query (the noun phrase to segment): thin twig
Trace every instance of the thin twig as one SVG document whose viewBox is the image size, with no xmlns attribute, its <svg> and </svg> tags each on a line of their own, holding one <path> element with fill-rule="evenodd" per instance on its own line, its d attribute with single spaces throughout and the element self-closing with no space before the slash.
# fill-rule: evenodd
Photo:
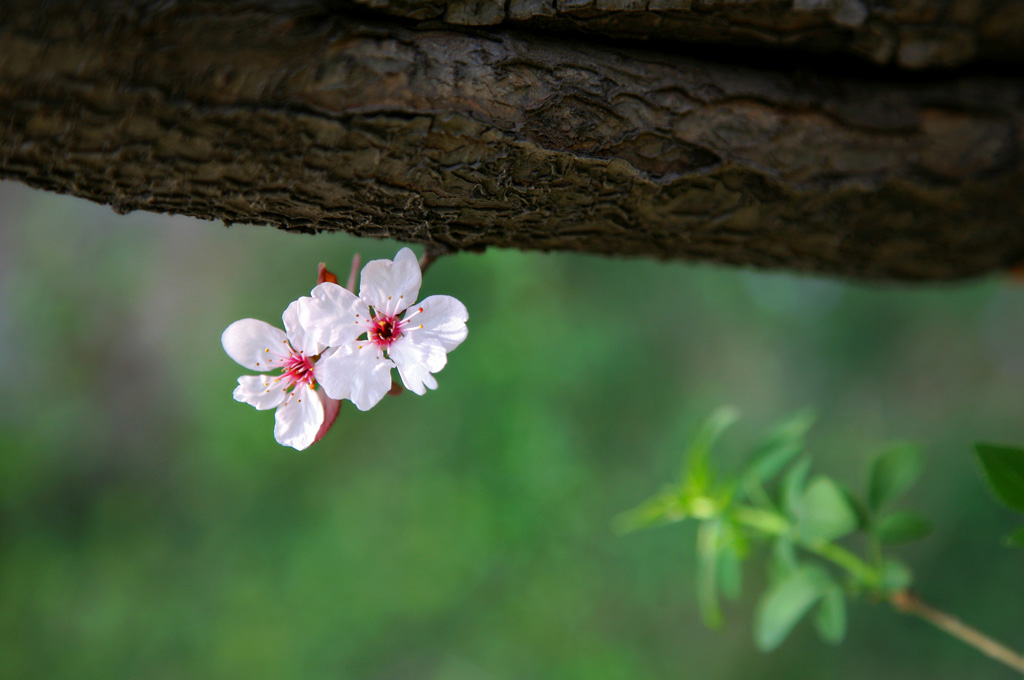
<svg viewBox="0 0 1024 680">
<path fill-rule="evenodd" d="M 892 594 L 889 599 L 894 608 L 903 613 L 916 616 L 928 622 L 954 637 L 973 647 L 991 658 L 1004 664 L 1024 675 L 1024 657 L 1020 654 L 955 618 L 926 604 L 910 591 L 904 590 Z"/>
<path fill-rule="evenodd" d="M 419 261 L 421 273 L 425 273 L 430 266 L 438 259 L 452 251 L 446 246 L 435 243 L 429 243 L 425 245 L 424 252 Z"/>
</svg>

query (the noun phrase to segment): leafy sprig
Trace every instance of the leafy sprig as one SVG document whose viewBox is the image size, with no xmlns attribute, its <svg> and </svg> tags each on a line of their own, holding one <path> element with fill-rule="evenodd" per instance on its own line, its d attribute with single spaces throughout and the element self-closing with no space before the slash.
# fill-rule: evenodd
<svg viewBox="0 0 1024 680">
<path fill-rule="evenodd" d="M 712 464 L 711 451 L 723 432 L 738 419 L 734 408 L 717 410 L 697 431 L 686 450 L 680 480 L 635 509 L 620 516 L 615 523 L 620 532 L 689 519 L 698 522 L 696 580 L 698 601 L 704 622 L 714 628 L 724 621 L 719 598 L 737 598 L 741 590 L 742 564 L 756 544 L 768 546 L 769 586 L 757 605 L 754 636 L 757 646 L 766 652 L 779 646 L 802 618 L 814 610 L 814 626 L 822 640 L 836 644 L 845 636 L 847 599 L 862 593 L 884 600 L 909 586 L 912 574 L 905 565 L 882 554 L 886 547 L 924 538 L 931 530 L 931 522 L 916 514 L 888 509 L 919 476 L 923 457 L 915 447 L 903 444 L 889 449 L 873 462 L 864 500 L 830 477 L 811 474 L 811 459 L 803 455 L 806 435 L 814 420 L 810 412 L 801 412 L 771 430 L 737 473 L 726 477 Z M 839 543 L 858 531 L 864 534 L 867 556 L 860 556 Z"/>
<path fill-rule="evenodd" d="M 916 616 L 1023 674 L 1024 656 L 928 604 L 911 591 L 912 573 L 905 564 L 884 554 L 888 547 L 925 538 L 932 530 L 931 522 L 916 513 L 890 508 L 919 477 L 924 459 L 915 445 L 901 444 L 888 448 L 873 460 L 863 499 L 831 477 L 810 474 L 812 461 L 804 454 L 806 435 L 814 420 L 809 412 L 798 413 L 769 432 L 738 472 L 724 476 L 713 464 L 711 453 L 722 433 L 739 418 L 734 408 L 724 408 L 715 412 L 697 431 L 687 447 L 679 480 L 636 508 L 617 517 L 615 527 L 620 533 L 685 520 L 697 521 L 696 594 L 704 623 L 715 628 L 724 622 L 719 598 L 737 599 L 742 587 L 742 564 L 756 546 L 767 547 L 768 586 L 755 608 L 754 643 L 765 652 L 779 647 L 802 619 L 813 611 L 814 628 L 824 641 L 837 644 L 846 636 L 847 600 L 860 595 L 887 601 L 899 612 Z M 1009 507 L 1024 513 L 1024 449 L 979 444 L 976 452 L 996 496 Z M 846 546 L 855 534 L 862 534 L 863 556 Z M 1014 545 L 1024 545 L 1024 527 L 1007 539 Z"/>
</svg>

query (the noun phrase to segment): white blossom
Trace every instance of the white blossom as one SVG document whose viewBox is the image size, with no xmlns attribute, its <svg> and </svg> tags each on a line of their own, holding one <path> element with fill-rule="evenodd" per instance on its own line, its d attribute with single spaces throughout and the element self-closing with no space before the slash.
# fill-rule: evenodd
<svg viewBox="0 0 1024 680">
<path fill-rule="evenodd" d="M 438 386 L 434 375 L 446 365 L 447 355 L 466 338 L 468 314 L 464 305 L 453 297 L 441 295 L 431 296 L 417 303 L 422 276 L 418 261 L 410 249 L 402 248 L 393 261 L 384 259 L 369 262 L 362 270 L 358 296 L 336 283 L 321 283 L 314 288 L 310 297 L 299 300 L 298 318 L 311 340 L 334 350 L 316 365 L 316 378 L 328 396 L 334 399 L 349 399 L 361 410 L 368 410 L 378 403 L 391 387 L 391 369 L 396 366 L 406 388 L 420 395 Z"/>
<path fill-rule="evenodd" d="M 289 305 L 283 315 L 285 332 L 257 319 L 242 319 L 231 324 L 222 335 L 222 344 L 228 355 L 239 364 L 252 371 L 279 372 L 275 374 L 246 375 L 239 378 L 232 396 L 238 401 L 250 404 L 261 411 L 276 408 L 274 436 L 280 444 L 303 450 L 322 437 L 337 415 L 339 402 L 328 397 L 317 385 L 322 362 L 318 360 L 327 348 L 314 339 L 302 326 L 298 318 L 299 300 Z"/>
</svg>

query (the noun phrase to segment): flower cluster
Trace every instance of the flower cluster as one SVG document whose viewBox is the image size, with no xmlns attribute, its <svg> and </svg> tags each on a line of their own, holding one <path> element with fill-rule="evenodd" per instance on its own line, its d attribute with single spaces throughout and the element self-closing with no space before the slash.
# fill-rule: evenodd
<svg viewBox="0 0 1024 680">
<path fill-rule="evenodd" d="M 392 388 L 391 368 L 397 368 L 404 386 L 421 396 L 438 385 L 433 375 L 447 364 L 447 355 L 466 338 L 468 314 L 464 305 L 451 296 L 433 295 L 417 303 L 423 273 L 412 250 L 404 247 L 393 260 L 372 260 L 362 270 L 358 296 L 333 281 L 320 282 L 310 294 L 291 303 L 283 314 L 284 332 L 264 322 L 247 318 L 231 324 L 221 336 L 226 353 L 244 367 L 264 374 L 241 376 L 232 396 L 261 410 L 275 408 L 275 440 L 300 451 L 320 439 L 333 423 L 342 399 L 348 399 L 364 412 L 377 404 Z"/>
</svg>

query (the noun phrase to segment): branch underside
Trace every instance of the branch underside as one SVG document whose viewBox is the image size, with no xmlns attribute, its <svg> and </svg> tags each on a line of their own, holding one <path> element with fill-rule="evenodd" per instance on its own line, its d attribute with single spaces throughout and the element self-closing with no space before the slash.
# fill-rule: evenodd
<svg viewBox="0 0 1024 680">
<path fill-rule="evenodd" d="M 442 20 L 452 25 L 534 27 L 560 31 L 577 30 L 608 37 L 806 50 L 812 52 L 845 54 L 879 64 L 894 64 L 911 69 L 958 66 L 980 59 L 1024 61 L 1024 5 L 1018 0 L 724 0 L 457 0 L 449 3 L 438 0 L 354 0 L 359 4 L 396 16 L 423 21 Z"/>
<path fill-rule="evenodd" d="M 18 2 L 0 8 L 0 176 L 109 204 L 119 211 L 145 209 L 304 231 L 341 229 L 354 234 L 430 243 L 456 250 L 491 246 L 704 260 L 875 279 L 940 280 L 966 277 L 1013 266 L 1024 259 L 1024 160 L 1021 155 L 1024 89 L 1021 79 L 967 74 L 922 78 L 841 77 L 721 64 L 619 46 L 522 32 L 400 26 L 353 15 L 328 3 L 280 2 Z"/>
</svg>

